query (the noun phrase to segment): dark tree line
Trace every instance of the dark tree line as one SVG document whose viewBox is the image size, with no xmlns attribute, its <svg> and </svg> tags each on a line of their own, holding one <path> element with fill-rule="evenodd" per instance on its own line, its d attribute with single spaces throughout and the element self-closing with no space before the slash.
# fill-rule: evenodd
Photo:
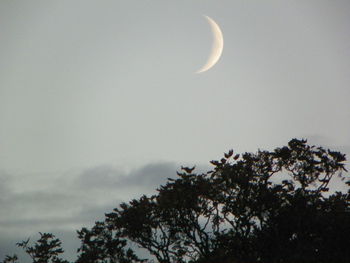
<svg viewBox="0 0 350 263">
<path fill-rule="evenodd" d="M 277 263 L 350 262 L 350 181 L 345 181 L 344 170 L 345 155 L 335 151 L 308 145 L 306 141 L 293 139 L 286 146 L 270 151 L 260 151 L 253 153 L 235 154 L 231 149 L 220 161 L 212 161 L 213 169 L 205 173 L 196 173 L 194 168 L 182 167 L 176 179 L 168 179 L 167 183 L 159 187 L 156 194 L 152 196 L 144 196 L 121 204 L 111 212 L 106 214 L 104 222 L 96 222 L 91 229 L 83 228 L 77 232 L 81 243 L 78 252 L 76 263 L 145 263 L 155 261 L 161 263 L 251 263 L 256 262 Z M 41 238 L 31 247 L 28 240 L 17 244 L 31 256 L 33 263 L 68 263 L 59 257 L 62 252 L 60 241 L 51 234 L 40 234 Z M 330 192 L 328 186 L 334 176 L 338 176 L 349 189 L 347 193 L 339 192 Z M 140 258 L 135 250 L 135 246 L 148 252 L 149 258 Z M 3 263 L 18 262 L 16 256 L 7 256 Z"/>
</svg>

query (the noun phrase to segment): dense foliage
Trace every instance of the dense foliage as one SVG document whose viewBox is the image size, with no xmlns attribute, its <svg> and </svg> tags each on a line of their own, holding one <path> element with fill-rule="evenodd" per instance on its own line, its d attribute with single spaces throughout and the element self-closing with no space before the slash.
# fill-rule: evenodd
<svg viewBox="0 0 350 263">
<path fill-rule="evenodd" d="M 288 262 L 292 263 L 333 262 L 350 262 L 350 251 L 347 247 L 350 243 L 350 192 L 330 192 L 328 186 L 337 174 L 339 179 L 348 189 L 350 185 L 343 175 L 345 158 L 344 154 L 319 147 L 311 146 L 304 140 L 293 139 L 286 146 L 270 151 L 259 151 L 255 153 L 235 154 L 231 149 L 220 161 L 212 161 L 213 169 L 205 173 L 196 173 L 194 168 L 182 167 L 176 179 L 168 179 L 167 183 L 159 187 L 156 195 L 141 197 L 122 204 L 111 212 L 106 214 L 104 222 L 98 222 L 90 229 L 84 228 L 77 232 L 81 242 L 76 263 L 133 263 L 155 261 L 162 263 L 178 262 L 209 263 Z M 19 243 L 32 258 L 35 263 L 53 262 L 64 263 L 57 255 L 62 252 L 59 241 L 49 234 L 41 234 L 41 239 L 32 247 L 28 246 L 28 241 Z M 149 257 L 145 259 L 137 257 L 139 249 L 147 250 Z M 8 257 L 3 262 L 17 262 L 16 256 Z M 135 250 L 135 245 L 140 248 Z"/>
</svg>

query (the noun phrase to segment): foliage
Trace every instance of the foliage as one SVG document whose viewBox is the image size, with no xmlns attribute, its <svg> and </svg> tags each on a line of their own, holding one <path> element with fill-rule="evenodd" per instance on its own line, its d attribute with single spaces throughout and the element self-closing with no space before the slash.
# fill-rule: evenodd
<svg viewBox="0 0 350 263">
<path fill-rule="evenodd" d="M 81 246 L 78 250 L 80 253 L 76 262 L 77 263 L 114 263 L 118 262 L 123 263 L 128 263 L 140 261 L 141 262 L 130 248 L 126 250 L 123 248 L 127 245 L 127 241 L 119 238 L 117 234 L 113 233 L 103 222 L 96 222 L 94 227 L 90 230 L 83 228 L 79 231 L 77 231 L 79 239 L 81 240 Z"/>
<path fill-rule="evenodd" d="M 62 259 L 58 256 L 64 252 L 61 246 L 61 241 L 52 234 L 50 233 L 40 233 L 40 238 L 36 241 L 34 245 L 30 246 L 29 244 L 30 238 L 17 244 L 17 246 L 23 248 L 30 257 L 33 263 L 68 263 L 68 261 Z M 4 263 L 16 263 L 18 259 L 16 255 L 11 256 L 6 256 Z"/>
<path fill-rule="evenodd" d="M 253 153 L 235 154 L 231 149 L 220 161 L 212 161 L 213 169 L 205 173 L 195 174 L 195 168 L 182 167 L 177 179 L 168 179 L 168 182 L 157 189 L 157 194 L 149 197 L 145 195 L 128 203 L 123 203 L 107 215 L 104 222 L 97 222 L 91 230 L 84 228 L 77 232 L 81 242 L 77 263 L 89 262 L 104 263 L 134 263 L 152 261 L 152 257 L 161 263 L 177 262 L 182 263 L 222 263 L 281 262 L 286 263 L 341 262 L 350 262 L 350 250 L 346 247 L 350 242 L 350 190 L 346 193 L 338 192 L 330 193 L 328 186 L 336 174 L 344 184 L 345 155 L 335 151 L 308 145 L 306 140 L 293 139 L 286 146 L 270 151 L 260 151 Z M 60 244 L 56 241 L 45 246 L 28 247 L 26 242 L 19 243 L 32 257 L 34 262 L 50 262 L 47 260 L 58 260 L 56 255 L 62 251 L 55 248 Z M 139 259 L 133 249 L 135 245 L 149 253 L 149 259 Z M 4 262 L 16 262 L 17 258 L 7 257 Z M 349 180 L 345 185 L 350 186 Z"/>
</svg>

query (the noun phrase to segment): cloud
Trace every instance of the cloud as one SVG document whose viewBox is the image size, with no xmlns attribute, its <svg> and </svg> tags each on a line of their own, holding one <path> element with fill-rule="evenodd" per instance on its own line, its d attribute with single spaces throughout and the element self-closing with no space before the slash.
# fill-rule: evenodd
<svg viewBox="0 0 350 263">
<path fill-rule="evenodd" d="M 9 187 L 10 189 L 11 178 L 9 174 L 4 171 L 1 171 L 0 169 L 0 194 L 1 192 L 0 198 L 0 202 L 9 194 L 10 190 Z"/>
<path fill-rule="evenodd" d="M 112 167 L 113 166 L 107 165 L 102 165 L 100 166 L 99 166 L 87 169 L 81 173 L 79 177 L 77 178 L 75 182 L 78 186 L 83 188 L 87 188 L 87 189 L 92 187 L 97 188 L 113 188 L 117 186 L 121 176 L 122 177 L 126 176 L 126 174 L 122 171 Z"/>
<path fill-rule="evenodd" d="M 129 172 L 126 172 L 108 165 L 105 165 L 91 168 L 84 171 L 81 174 L 77 179 L 76 182 L 81 187 L 92 187 L 100 189 L 107 189 L 112 188 L 116 189 L 121 188 L 126 188 L 130 187 L 139 186 L 146 188 L 153 187 L 165 182 L 167 178 L 176 176 L 177 164 L 170 162 L 163 162 L 159 163 L 151 163 L 141 167 L 133 170 Z"/>
<path fill-rule="evenodd" d="M 142 185 L 147 188 L 152 187 L 156 187 L 166 182 L 167 178 L 174 178 L 176 175 L 177 166 L 175 163 L 165 162 L 163 163 L 154 163 L 148 164 L 142 167 L 131 172 L 129 176 L 123 177 L 120 181 L 121 185 L 131 185 L 129 186 Z"/>
<path fill-rule="evenodd" d="M 67 251 L 68 258 L 72 258 L 79 244 L 75 231 L 83 227 L 91 227 L 96 221 L 104 219 L 104 214 L 110 212 L 122 202 L 139 197 L 143 194 L 153 193 L 160 184 L 165 183 L 168 177 L 175 177 L 178 166 L 171 162 L 154 162 L 128 171 L 109 165 L 103 165 L 86 169 L 80 172 L 52 176 L 34 175 L 9 175 L 5 171 L 0 172 L 0 203 L 2 210 L 0 217 L 0 261 L 7 254 L 19 250 L 15 248 L 15 243 L 27 238 L 32 237 L 38 232 L 52 232 L 69 244 Z"/>
</svg>

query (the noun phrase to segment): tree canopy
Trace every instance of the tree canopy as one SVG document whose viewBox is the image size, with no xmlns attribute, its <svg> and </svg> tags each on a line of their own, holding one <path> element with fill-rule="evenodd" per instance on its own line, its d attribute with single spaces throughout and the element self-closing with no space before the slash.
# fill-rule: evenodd
<svg viewBox="0 0 350 263">
<path fill-rule="evenodd" d="M 78 250 L 76 263 L 141 263 L 146 262 L 172 263 L 251 263 L 256 262 L 277 263 L 350 262 L 350 194 L 350 181 L 345 181 L 345 155 L 339 152 L 309 145 L 306 140 L 292 139 L 286 146 L 270 151 L 259 151 L 255 153 L 236 154 L 231 149 L 221 160 L 211 162 L 213 169 L 205 173 L 196 173 L 195 167 L 181 167 L 176 179 L 168 179 L 165 185 L 160 185 L 155 195 L 149 196 L 144 195 L 127 203 L 122 203 L 111 212 L 105 214 L 104 222 L 96 222 L 92 229 L 84 228 L 77 231 L 81 244 Z M 57 256 L 63 252 L 58 239 L 46 233 L 30 248 L 28 240 L 18 244 L 32 257 L 33 263 L 66 263 Z M 330 192 L 329 183 L 336 178 L 348 188 L 347 192 Z M 4 263 L 17 262 L 17 256 L 6 256 Z M 144 258 L 138 256 L 140 249 L 146 251 L 150 257 Z"/>
</svg>

